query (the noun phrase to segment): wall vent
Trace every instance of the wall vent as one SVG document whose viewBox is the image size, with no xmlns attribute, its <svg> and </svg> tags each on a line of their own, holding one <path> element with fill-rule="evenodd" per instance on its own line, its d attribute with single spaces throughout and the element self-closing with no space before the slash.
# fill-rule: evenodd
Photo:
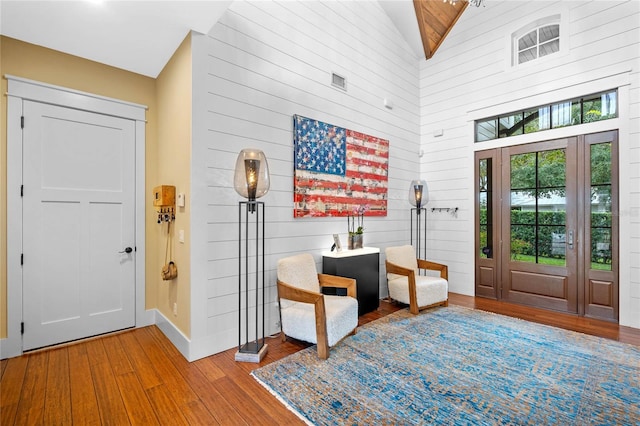
<svg viewBox="0 0 640 426">
<path fill-rule="evenodd" d="M 346 78 L 339 75 L 335 73 L 332 73 L 332 79 L 331 84 L 335 87 L 336 87 L 345 91 L 347 90 L 346 85 Z"/>
</svg>

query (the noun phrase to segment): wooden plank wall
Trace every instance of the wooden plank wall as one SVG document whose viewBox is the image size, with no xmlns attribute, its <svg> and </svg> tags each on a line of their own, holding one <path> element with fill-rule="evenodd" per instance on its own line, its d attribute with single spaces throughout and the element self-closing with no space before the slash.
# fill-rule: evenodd
<svg viewBox="0 0 640 426">
<path fill-rule="evenodd" d="M 271 190 L 263 199 L 266 204 L 267 324 L 268 332 L 275 332 L 278 319 L 275 288 L 276 259 L 305 251 L 313 254 L 321 269 L 321 253 L 332 245 L 332 234 L 339 233 L 345 247 L 347 226 L 345 218 L 293 219 L 293 154 L 292 115 L 299 114 L 390 140 L 389 209 L 387 218 L 365 218 L 365 245 L 381 247 L 406 243 L 409 235 L 407 192 L 410 180 L 417 178 L 419 170 L 419 61 L 377 2 L 287 2 L 235 2 L 210 32 L 206 40 L 207 77 L 202 87 L 193 87 L 206 100 L 196 107 L 204 110 L 205 123 L 193 123 L 207 128 L 207 140 L 194 140 L 194 155 L 206 155 L 206 167 L 192 172 L 207 177 L 207 199 L 192 200 L 195 209 L 206 209 L 206 223 L 192 223 L 193 231 L 207 234 L 206 263 L 192 262 L 193 276 L 206 276 L 206 282 L 192 281 L 193 294 L 206 293 L 206 301 L 195 300 L 192 309 L 192 339 L 200 341 L 212 353 L 237 345 L 238 196 L 233 189 L 233 170 L 238 152 L 247 146 L 262 149 L 268 158 L 271 175 Z M 331 87 L 331 72 L 335 72 L 347 78 L 347 92 Z M 391 99 L 393 109 L 384 108 L 383 98 Z M 381 291 L 387 294 L 381 266 Z"/>
<path fill-rule="evenodd" d="M 461 207 L 457 217 L 442 213 L 429 214 L 428 236 L 429 258 L 448 263 L 451 290 L 464 294 L 474 294 L 473 190 L 473 154 L 476 150 L 565 136 L 572 132 L 588 133 L 603 130 L 612 125 L 604 122 L 530 135 L 517 136 L 495 142 L 473 143 L 473 120 L 511 111 L 615 88 L 604 86 L 613 82 L 627 81 L 620 89 L 620 119 L 610 122 L 620 129 L 621 244 L 620 301 L 621 324 L 640 327 L 640 136 L 640 73 L 640 3 L 633 1 L 542 1 L 530 2 L 508 1 L 487 1 L 485 7 L 467 9 L 434 58 L 420 64 L 421 146 L 425 153 L 421 162 L 422 175 L 429 181 L 432 200 L 428 207 Z M 516 68 L 511 66 L 511 34 L 538 19 L 561 14 L 561 52 Z"/>
</svg>

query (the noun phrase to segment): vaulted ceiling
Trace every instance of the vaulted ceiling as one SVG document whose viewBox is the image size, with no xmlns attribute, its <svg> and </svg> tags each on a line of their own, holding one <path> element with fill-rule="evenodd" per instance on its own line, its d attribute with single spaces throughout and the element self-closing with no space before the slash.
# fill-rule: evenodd
<svg viewBox="0 0 640 426">
<path fill-rule="evenodd" d="M 428 59 L 433 56 L 468 5 L 467 1 L 459 1 L 452 3 L 446 1 L 432 0 L 413 0 L 414 6 L 420 32 L 425 58 Z"/>
<path fill-rule="evenodd" d="M 162 1 L 158 0 L 132 1 L 73 0 L 69 1 L 39 0 L 0 0 L 0 34 L 27 42 L 92 60 L 155 78 L 184 38 L 189 30 L 207 33 L 232 2 L 231 0 L 201 1 Z M 457 20 L 468 5 L 467 1 L 460 0 L 453 4 L 439 0 L 378 0 L 418 58 L 423 50 L 426 60 L 433 56 Z"/>
</svg>

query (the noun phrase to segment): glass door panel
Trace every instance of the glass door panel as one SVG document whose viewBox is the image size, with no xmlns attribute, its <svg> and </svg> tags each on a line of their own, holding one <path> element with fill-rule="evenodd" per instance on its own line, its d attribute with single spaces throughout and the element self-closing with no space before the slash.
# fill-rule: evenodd
<svg viewBox="0 0 640 426">
<path fill-rule="evenodd" d="M 475 258 L 475 292 L 477 296 L 493 298 L 498 298 L 498 282 L 500 258 L 500 248 L 498 234 L 499 230 L 497 225 L 500 209 L 496 203 L 500 198 L 500 180 L 498 150 L 491 150 L 475 152 L 475 169 L 476 183 L 475 187 L 476 203 L 475 209 L 476 215 L 475 238 L 476 243 Z"/>
<path fill-rule="evenodd" d="M 612 239 L 612 197 L 611 142 L 590 145 L 590 231 L 591 235 L 590 256 L 591 260 L 590 269 L 612 271 L 612 251 L 611 247 Z"/>
<path fill-rule="evenodd" d="M 584 288 L 582 308 L 585 316 L 617 321 L 619 308 L 618 265 L 618 237 L 619 231 L 617 158 L 617 131 L 585 135 L 584 158 L 585 181 L 583 194 L 585 208 L 584 219 L 585 237 L 584 252 L 582 256 L 584 266 L 580 272 L 583 276 Z"/>
<path fill-rule="evenodd" d="M 479 220 L 479 254 L 480 258 L 493 258 L 493 206 L 492 175 L 491 171 L 492 167 L 492 158 L 479 159 L 479 186 L 478 190 L 480 219 Z"/>
<path fill-rule="evenodd" d="M 511 260 L 547 265 L 566 266 L 566 199 L 565 195 L 566 173 L 566 153 L 564 149 L 553 150 L 510 155 L 510 183 L 511 187 L 510 206 L 511 231 L 510 246 Z"/>
<path fill-rule="evenodd" d="M 576 160 L 567 160 L 576 156 L 576 140 L 572 138 L 511 147 L 502 149 L 503 182 L 508 182 L 508 187 L 503 190 L 503 200 L 509 200 L 502 207 L 502 227 L 503 242 L 501 282 L 503 286 L 502 297 L 510 301 L 568 312 L 577 312 L 576 261 L 574 238 L 577 223 L 576 208 Z"/>
</svg>

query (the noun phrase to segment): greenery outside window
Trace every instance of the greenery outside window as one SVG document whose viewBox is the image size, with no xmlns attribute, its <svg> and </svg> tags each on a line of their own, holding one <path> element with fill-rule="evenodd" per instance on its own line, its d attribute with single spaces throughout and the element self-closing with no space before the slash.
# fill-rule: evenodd
<svg viewBox="0 0 640 426">
<path fill-rule="evenodd" d="M 523 133 L 523 113 L 519 112 L 514 114 L 499 117 L 499 137 L 506 137 L 502 135 L 518 135 Z"/>
<path fill-rule="evenodd" d="M 559 128 L 573 125 L 580 124 L 581 111 L 580 106 L 580 101 L 573 100 L 571 101 L 567 101 L 551 105 L 551 112 L 552 128 Z"/>
<path fill-rule="evenodd" d="M 591 269 L 604 270 L 612 270 L 612 213 L 612 162 L 611 157 L 612 147 L 611 142 L 590 145 L 590 198 Z"/>
<path fill-rule="evenodd" d="M 511 190 L 510 209 L 511 215 L 510 258 L 516 261 L 559 266 L 566 266 L 565 242 L 566 228 L 566 197 L 565 193 L 566 177 L 566 153 L 564 149 L 558 149 L 513 155 L 510 160 L 510 182 Z"/>
<path fill-rule="evenodd" d="M 532 133 L 543 130 L 546 130 L 550 128 L 550 112 L 548 106 L 544 106 L 524 111 L 524 133 Z"/>
<path fill-rule="evenodd" d="M 532 133 L 545 130 L 587 123 L 614 118 L 618 117 L 617 102 L 617 89 L 585 96 L 581 98 L 566 100 L 547 105 L 543 105 L 520 111 L 511 112 L 498 116 L 475 121 L 475 142 L 480 142 L 518 135 Z"/>
<path fill-rule="evenodd" d="M 493 204 L 492 189 L 493 185 L 492 180 L 492 158 L 479 159 L 479 209 L 480 213 L 479 226 L 480 252 L 479 254 L 480 258 L 493 258 Z"/>
<path fill-rule="evenodd" d="M 594 95 L 583 99 L 583 117 L 582 122 L 586 123 L 609 119 L 617 117 L 617 91 Z"/>
</svg>

